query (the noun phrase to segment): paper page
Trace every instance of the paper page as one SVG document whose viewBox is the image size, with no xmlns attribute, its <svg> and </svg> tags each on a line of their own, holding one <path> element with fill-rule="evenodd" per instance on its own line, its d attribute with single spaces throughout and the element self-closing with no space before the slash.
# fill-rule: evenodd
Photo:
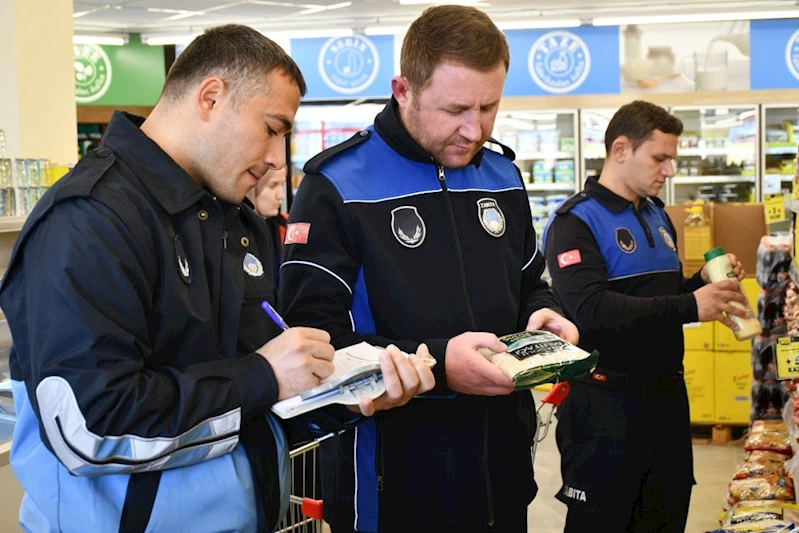
<svg viewBox="0 0 799 533">
<path fill-rule="evenodd" d="M 374 364 L 379 364 L 379 358 L 380 354 L 383 350 L 375 347 L 365 342 L 350 346 L 336 351 L 333 358 L 334 370 L 333 374 L 321 382 L 322 383 L 335 380 L 341 376 L 359 368 Z"/>
</svg>

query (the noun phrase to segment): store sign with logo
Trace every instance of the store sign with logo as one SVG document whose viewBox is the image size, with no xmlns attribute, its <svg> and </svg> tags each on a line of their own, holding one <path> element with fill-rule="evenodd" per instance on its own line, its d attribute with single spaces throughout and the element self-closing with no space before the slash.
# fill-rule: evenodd
<svg viewBox="0 0 799 533">
<path fill-rule="evenodd" d="M 74 59 L 73 63 L 76 97 L 77 102 L 82 104 L 94 102 L 105 95 L 112 83 L 112 71 L 111 62 L 108 56 L 100 46 L 88 44 L 73 44 Z"/>
<path fill-rule="evenodd" d="M 382 36 L 368 37 L 360 35 L 345 37 L 296 39 L 291 40 L 290 48 L 291 54 L 303 73 L 308 87 L 307 99 L 332 99 L 362 97 L 386 97 L 391 94 L 390 81 L 394 73 L 394 36 Z"/>
<path fill-rule="evenodd" d="M 751 21 L 750 26 L 751 72 L 751 89 L 794 89 L 799 88 L 799 19 L 784 19 L 782 20 L 767 20 Z"/>
<path fill-rule="evenodd" d="M 510 30 L 505 32 L 509 43 L 511 60 L 504 96 L 587 94 L 618 93 L 619 89 L 619 27 L 607 27 L 585 27 L 565 29 L 531 30 Z"/>
<path fill-rule="evenodd" d="M 137 35 L 131 35 L 129 44 L 122 46 L 105 46 L 78 44 L 73 44 L 73 70 L 75 82 L 76 102 L 80 105 L 127 106 L 153 106 L 158 99 L 165 80 L 164 51 L 163 46 L 149 46 L 142 43 Z"/>
</svg>

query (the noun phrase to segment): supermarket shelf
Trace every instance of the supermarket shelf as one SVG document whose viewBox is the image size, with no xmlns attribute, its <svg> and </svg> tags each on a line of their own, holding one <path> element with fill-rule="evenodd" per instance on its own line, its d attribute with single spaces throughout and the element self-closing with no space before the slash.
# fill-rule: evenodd
<svg viewBox="0 0 799 533">
<path fill-rule="evenodd" d="M 605 159 L 606 153 L 604 146 L 598 147 L 588 146 L 584 148 L 583 159 Z"/>
<path fill-rule="evenodd" d="M 789 182 L 793 181 L 794 177 L 794 174 L 766 174 L 766 177 L 779 177 L 782 182 Z"/>
<path fill-rule="evenodd" d="M 722 148 L 713 147 L 715 148 L 686 148 L 678 149 L 678 157 L 688 157 L 697 156 L 701 157 L 710 156 L 723 156 L 730 153 L 731 149 L 726 147 Z"/>
<path fill-rule="evenodd" d="M 25 222 L 27 217 L 0 217 L 0 233 L 20 232 Z"/>
<path fill-rule="evenodd" d="M 560 191 L 575 192 L 575 184 L 545 183 L 534 183 L 532 184 L 526 184 L 525 186 L 528 191 Z"/>
<path fill-rule="evenodd" d="M 790 265 L 789 272 L 789 276 L 791 280 L 795 285 L 799 286 L 799 269 L 793 260 Z"/>
<path fill-rule="evenodd" d="M 674 185 L 691 185 L 714 184 L 737 183 L 742 182 L 755 183 L 755 176 L 674 176 L 673 181 Z"/>
<path fill-rule="evenodd" d="M 765 146 L 765 153 L 768 155 L 796 155 L 799 147 L 795 146 L 771 147 Z"/>
<path fill-rule="evenodd" d="M 530 160 L 553 159 L 575 159 L 575 152 L 557 151 L 552 152 L 520 152 L 516 154 L 516 160 Z"/>
</svg>

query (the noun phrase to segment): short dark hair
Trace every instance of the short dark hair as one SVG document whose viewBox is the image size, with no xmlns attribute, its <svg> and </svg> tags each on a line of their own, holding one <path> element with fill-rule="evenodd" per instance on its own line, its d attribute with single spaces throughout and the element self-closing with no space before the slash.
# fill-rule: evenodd
<svg viewBox="0 0 799 533">
<path fill-rule="evenodd" d="M 481 72 L 487 72 L 502 64 L 508 72 L 510 57 L 508 44 L 504 35 L 485 13 L 473 7 L 454 5 L 441 5 L 428 8 L 410 26 L 404 38 L 401 53 L 400 65 L 401 75 L 406 78 L 411 86 L 418 90 L 424 88 L 435 70 L 442 62 L 450 61 Z"/>
<path fill-rule="evenodd" d="M 610 121 L 605 134 L 605 141 L 606 153 L 610 153 L 614 141 L 621 136 L 625 136 L 630 140 L 634 153 L 645 142 L 653 136 L 655 130 L 678 136 L 683 133 L 683 124 L 681 120 L 667 112 L 664 108 L 643 100 L 637 100 L 623 106 L 616 112 Z"/>
<path fill-rule="evenodd" d="M 204 33 L 193 40 L 177 58 L 168 72 L 161 97 L 174 100 L 183 96 L 190 87 L 211 76 L 218 76 L 226 83 L 235 103 L 261 90 L 268 90 L 263 79 L 274 70 L 280 70 L 297 84 L 301 97 L 306 94 L 306 86 L 304 78 L 299 68 L 290 56 L 276 43 L 254 29 L 246 26 L 231 24 L 207 29 Z"/>
</svg>

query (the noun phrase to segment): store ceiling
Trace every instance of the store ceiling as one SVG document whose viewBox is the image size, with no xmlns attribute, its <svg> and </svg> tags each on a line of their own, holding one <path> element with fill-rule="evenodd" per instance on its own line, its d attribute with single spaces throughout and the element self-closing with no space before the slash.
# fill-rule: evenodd
<svg viewBox="0 0 799 533">
<path fill-rule="evenodd" d="M 270 30 L 277 31 L 328 28 L 350 28 L 355 30 L 381 25 L 385 26 L 408 25 L 428 4 L 404 5 L 407 0 L 126 0 L 73 0 L 75 33 L 92 32 L 140 33 L 145 35 L 198 34 L 206 27 L 226 23 L 239 23 L 249 25 L 263 31 Z M 497 21 L 540 20 L 570 18 L 588 19 L 598 16 L 612 16 L 723 11 L 781 10 L 797 8 L 797 0 L 522 0 L 485 0 L 475 4 L 488 13 Z"/>
</svg>

